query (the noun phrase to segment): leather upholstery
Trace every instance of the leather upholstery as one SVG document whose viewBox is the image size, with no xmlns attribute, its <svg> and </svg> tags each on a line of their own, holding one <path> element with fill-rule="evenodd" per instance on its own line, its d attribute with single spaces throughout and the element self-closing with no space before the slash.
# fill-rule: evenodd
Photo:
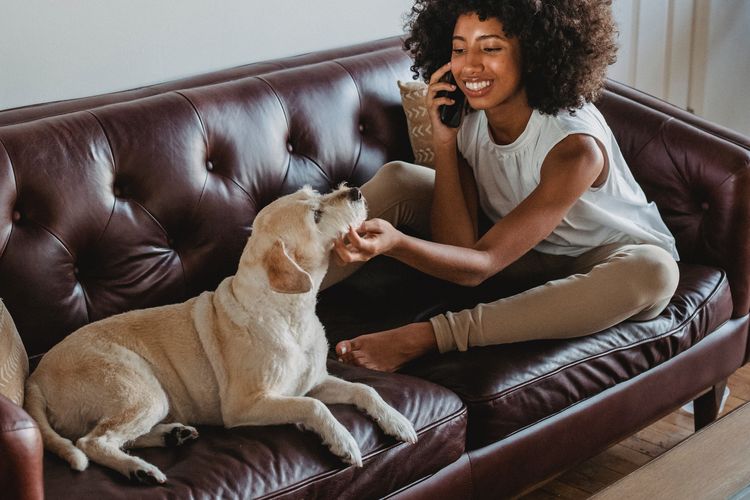
<svg viewBox="0 0 750 500">
<path fill-rule="evenodd" d="M 682 262 L 709 264 L 726 269 L 731 287 L 734 305 L 734 318 L 747 315 L 750 305 L 750 147 L 733 144 L 654 109 L 633 102 L 620 95 L 608 93 L 597 104 L 613 130 L 633 173 L 649 199 L 656 202 L 665 221 L 676 238 Z"/>
<path fill-rule="evenodd" d="M 596 334 L 576 339 L 557 341 L 539 341 L 474 348 L 467 351 L 426 356 L 404 367 L 403 372 L 450 388 L 467 404 L 469 412 L 467 449 L 475 449 L 492 443 L 645 372 L 682 353 L 701 341 L 707 333 L 716 330 L 730 318 L 733 309 L 726 274 L 713 268 L 691 264 L 680 264 L 680 282 L 674 299 L 660 317 L 644 322 L 626 322 Z M 508 295 L 508 290 L 483 289 L 480 296 L 465 291 L 457 304 L 445 302 L 434 308 L 419 307 L 417 302 L 406 298 L 413 290 L 404 291 L 402 280 L 395 278 L 409 272 L 382 260 L 376 264 L 377 270 L 365 269 L 346 283 L 323 294 L 318 313 L 326 324 L 332 342 L 349 337 L 353 332 L 362 333 L 390 327 L 390 321 L 379 321 L 386 311 L 400 323 L 417 321 L 443 310 L 461 310 L 463 305 L 491 300 Z M 413 272 L 412 279 L 421 283 L 420 289 L 439 289 L 440 284 L 431 284 L 432 279 Z M 370 290 L 373 274 L 381 276 L 377 295 Z M 342 311 L 339 306 L 345 295 L 351 303 Z M 382 276 L 389 273 L 394 277 L 389 283 Z M 400 309 L 393 306 L 400 303 L 412 305 Z M 436 300 L 429 292 L 422 300 Z M 441 292 L 450 295 L 451 291 L 446 285 Z"/>
<path fill-rule="evenodd" d="M 47 453 L 44 465 L 44 484 L 47 497 L 58 499 L 102 498 L 190 498 L 203 499 L 226 498 L 331 498 L 356 499 L 365 497 L 377 498 L 436 472 L 459 458 L 464 450 L 466 417 L 466 409 L 461 400 L 448 390 L 427 382 L 402 375 L 392 376 L 329 362 L 330 372 L 349 380 L 367 383 L 376 389 L 386 401 L 404 414 L 415 426 L 420 441 L 415 445 L 403 444 L 385 435 L 370 418 L 349 405 L 332 405 L 332 413 L 352 434 L 360 446 L 365 468 L 346 467 L 322 445 L 318 436 L 291 426 L 244 427 L 231 430 L 201 426 L 199 439 L 181 447 L 134 450 L 134 454 L 156 465 L 167 475 L 168 481 L 164 486 L 149 488 L 129 483 L 114 471 L 93 464 L 84 474 L 72 471 L 67 463 Z"/>
<path fill-rule="evenodd" d="M 43 498 L 42 483 L 42 441 L 36 423 L 27 413 L 4 396 L 0 394 L 0 487 L 1 497 L 22 500 L 35 500 Z"/>
<path fill-rule="evenodd" d="M 718 381 L 726 379 L 743 361 L 742 345 L 747 339 L 748 320 L 746 316 L 739 319 L 730 320 L 691 349 L 636 377 L 568 408 L 491 445 L 469 452 L 476 498 L 491 500 L 518 495 L 557 475 L 665 416 L 700 394 L 698 387 L 710 387 Z"/>
<path fill-rule="evenodd" d="M 45 457 L 45 488 L 49 497 L 145 495 L 160 496 L 378 497 L 403 488 L 399 497 L 441 491 L 464 495 L 468 489 L 494 498 L 522 490 L 563 470 L 571 458 L 584 458 L 705 390 L 742 364 L 747 346 L 747 315 L 750 308 L 750 151 L 746 138 L 681 113 L 669 105 L 611 82 L 597 105 L 608 120 L 635 175 L 675 235 L 682 258 L 680 288 L 666 312 L 651 322 L 623 324 L 585 339 L 500 346 L 420 360 L 404 370 L 425 379 L 367 372 L 331 363 L 331 369 L 348 379 L 368 381 L 416 424 L 421 440 L 416 446 L 397 445 L 352 408 L 336 407 L 332 411 L 354 434 L 367 457 L 365 469 L 342 468 L 314 437 L 292 428 L 203 429 L 199 440 L 181 449 L 137 451 L 161 467 L 172 480 L 166 488 L 135 489 L 114 473 L 96 466 L 79 475 L 54 456 Z M 260 63 L 120 93 L 0 112 L 0 291 L 31 356 L 37 358 L 73 330 L 86 323 L 122 311 L 180 301 L 214 287 L 235 269 L 256 213 L 270 201 L 307 183 L 324 192 L 343 181 L 360 186 L 387 160 L 412 158 L 396 80 L 410 80 L 410 61 L 395 38 L 355 46 Z M 386 259 L 377 259 L 350 280 L 323 293 L 318 310 L 333 340 L 393 326 L 527 287 L 534 283 L 492 283 L 470 290 L 426 277 Z M 14 464 L 26 473 L 0 463 L 0 491 L 19 492 L 19 478 L 30 478 L 31 492 L 40 490 L 41 452 L 33 447 Z M 22 410 L 0 401 L 0 422 Z M 554 436 L 563 436 L 536 465 L 533 459 Z M 19 450 L 37 433 L 8 436 Z M 588 440 L 574 452 L 566 439 L 583 436 Z M 589 418 L 602 418 L 588 438 Z M 638 411 L 620 414 L 634 404 Z"/>
<path fill-rule="evenodd" d="M 179 301 L 216 286 L 223 277 L 234 272 L 255 215 L 267 203 L 306 184 L 325 192 L 344 181 L 359 186 L 389 159 L 409 157 L 409 145 L 394 79 L 408 77 L 408 68 L 377 51 L 359 60 L 345 59 L 197 89 L 166 94 L 0 129 L 0 178 L 7 179 L 0 189 L 4 223 L 0 228 L 3 256 L 0 262 L 0 291 L 23 336 L 29 356 L 39 355 L 80 325 L 118 312 Z M 298 92 L 301 79 L 311 85 L 310 91 Z M 29 284 L 23 288 L 12 285 L 18 281 Z"/>
</svg>

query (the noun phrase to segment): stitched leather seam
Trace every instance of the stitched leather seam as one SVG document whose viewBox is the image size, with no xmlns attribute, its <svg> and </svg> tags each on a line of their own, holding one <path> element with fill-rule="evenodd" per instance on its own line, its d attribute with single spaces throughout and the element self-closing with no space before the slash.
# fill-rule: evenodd
<svg viewBox="0 0 750 500">
<path fill-rule="evenodd" d="M 286 128 L 289 135 L 291 131 L 288 113 L 281 98 L 274 87 L 267 80 L 261 76 L 256 76 L 256 78 L 265 84 L 271 91 L 276 98 L 278 102 L 285 120 Z M 289 158 L 279 189 L 280 190 L 286 182 L 291 168 L 291 163 L 292 157 L 289 153 Z M 258 207 L 259 209 L 262 207 Z"/>
<path fill-rule="evenodd" d="M 267 80 L 261 76 L 256 77 L 265 83 L 272 91 L 276 97 L 284 114 L 287 130 L 291 136 L 291 128 L 288 114 L 281 98 L 274 87 Z M 331 180 L 329 176 L 317 162 L 305 154 L 298 152 L 293 152 L 298 156 L 305 158 L 317 168 L 330 185 L 331 184 Z M 290 153 L 286 171 L 282 181 L 282 186 L 285 182 L 291 168 L 291 163 L 293 154 Z"/>
<path fill-rule="evenodd" d="M 113 180 L 116 179 L 118 170 L 114 154 L 114 149 L 110 138 L 105 127 L 97 115 L 91 111 L 87 111 L 96 121 L 101 129 L 109 147 L 110 157 L 113 168 Z M 102 231 L 95 241 L 98 243 L 103 237 L 109 227 L 114 215 L 116 209 L 117 199 L 113 196 L 114 200 L 109 217 Z"/>
<path fill-rule="evenodd" d="M 645 148 L 655 140 L 661 136 L 664 129 L 666 125 L 675 118 L 668 117 L 665 121 L 661 123 L 659 127 L 654 133 L 641 147 L 633 156 L 634 159 L 639 157 Z"/>
<path fill-rule="evenodd" d="M 38 427 L 33 423 L 29 422 L 25 422 L 19 423 L 14 422 L 7 426 L 6 425 L 0 426 L 0 433 L 4 434 L 11 433 L 31 429 L 35 429 Z"/>
<path fill-rule="evenodd" d="M 344 70 L 348 74 L 352 81 L 356 89 L 359 103 L 359 117 L 363 116 L 363 112 L 362 93 L 360 88 L 351 72 L 338 60 L 331 61 L 336 64 Z M 356 157 L 351 169 L 348 174 L 347 178 L 351 178 L 359 163 L 363 149 L 364 149 L 363 144 L 364 140 L 362 134 L 360 134 L 359 147 Z"/>
<path fill-rule="evenodd" d="M 210 158 L 209 147 L 207 133 L 203 120 L 193 102 L 181 91 L 174 92 L 184 98 L 192 107 L 200 123 L 204 138 L 206 155 Z M 245 194 L 250 199 L 253 204 L 257 205 L 256 201 L 252 195 L 235 179 L 217 172 L 213 172 L 214 175 L 222 177 L 226 179 L 233 184 Z M 197 211 L 206 189 L 208 177 L 208 173 L 206 173 L 206 180 L 204 183 L 203 189 L 196 205 L 191 213 L 191 218 Z"/>
<path fill-rule="evenodd" d="M 591 360 L 601 358 L 619 352 L 625 351 L 644 344 L 652 343 L 671 336 L 676 333 L 685 328 L 687 324 L 693 321 L 706 304 L 712 300 L 727 281 L 727 277 L 726 273 L 723 269 L 719 269 L 721 276 L 713 290 L 695 309 L 691 315 L 678 325 L 664 333 L 629 345 L 611 349 L 585 358 L 558 368 L 553 371 L 508 389 L 489 396 L 473 399 L 467 396 L 461 394 L 461 398 L 469 403 L 479 403 L 497 400 L 510 397 L 514 394 L 527 387 L 550 378 L 566 370 L 588 362 Z"/>
<path fill-rule="evenodd" d="M 261 500 L 291 493 L 299 490 L 314 482 L 332 477 L 345 471 L 347 469 L 337 469 L 331 471 L 325 472 L 310 478 L 306 478 L 298 483 L 289 486 L 283 489 L 274 491 L 258 498 Z M 461 408 L 456 412 L 424 428 L 417 432 L 418 436 L 434 429 L 446 423 L 461 417 L 467 413 L 467 408 L 465 404 L 462 404 Z M 362 457 L 363 461 L 380 454 L 384 453 L 404 444 L 400 442 L 382 449 L 374 451 L 369 454 Z"/>
<path fill-rule="evenodd" d="M 534 426 L 541 422 L 545 421 L 563 413 L 599 395 L 604 391 L 598 393 L 575 402 L 537 420 L 513 431 L 503 437 L 495 439 L 497 441 L 510 437 L 526 429 Z M 676 358 L 678 355 L 688 352 L 686 351 L 682 351 L 673 357 L 660 363 L 651 368 L 656 368 L 662 364 Z M 721 328 L 731 320 L 729 318 L 716 328 Z M 622 381 L 627 382 L 633 380 L 635 377 Z M 604 390 L 607 390 L 612 388 L 619 384 L 614 385 Z M 647 370 L 644 374 L 651 370 Z"/>
<path fill-rule="evenodd" d="M 204 148 L 206 156 L 210 158 L 210 151 L 207 131 L 203 120 L 197 108 L 191 100 L 182 91 L 177 91 L 174 93 L 183 98 L 188 103 L 195 114 L 200 126 L 204 142 Z M 208 182 L 209 172 L 206 170 L 202 188 L 197 200 L 188 217 L 189 220 L 192 220 L 197 212 L 203 198 Z M 185 291 L 187 292 L 187 276 L 185 275 L 184 264 L 183 266 L 183 279 L 185 287 Z"/>
</svg>

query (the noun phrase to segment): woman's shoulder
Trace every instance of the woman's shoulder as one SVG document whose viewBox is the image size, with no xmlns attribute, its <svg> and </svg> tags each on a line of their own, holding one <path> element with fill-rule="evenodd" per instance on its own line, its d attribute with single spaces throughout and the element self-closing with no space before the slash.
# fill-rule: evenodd
<svg viewBox="0 0 750 500">
<path fill-rule="evenodd" d="M 557 130 L 566 135 L 577 133 L 584 133 L 596 136 L 607 135 L 608 128 L 603 117 L 596 107 L 592 103 L 587 103 L 581 108 L 572 111 L 566 110 L 562 110 L 555 115 L 545 115 L 546 126 Z"/>
</svg>

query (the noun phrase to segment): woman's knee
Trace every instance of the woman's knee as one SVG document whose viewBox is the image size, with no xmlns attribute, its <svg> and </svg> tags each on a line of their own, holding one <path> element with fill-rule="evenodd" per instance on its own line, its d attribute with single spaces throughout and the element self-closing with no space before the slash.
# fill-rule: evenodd
<svg viewBox="0 0 750 500">
<path fill-rule="evenodd" d="M 434 186 L 434 170 L 424 167 L 397 161 L 384 164 L 371 180 L 364 184 L 361 189 L 364 197 L 367 201 L 369 216 L 384 218 L 392 223 L 412 225 L 416 224 L 419 231 L 424 232 L 429 224 L 429 214 Z"/>
<path fill-rule="evenodd" d="M 679 268 L 672 255 L 665 250 L 654 245 L 636 245 L 629 251 L 633 275 L 641 292 L 646 294 L 649 298 L 655 302 L 661 301 L 672 296 L 676 290 L 679 280 Z"/>
<path fill-rule="evenodd" d="M 419 191 L 431 193 L 434 187 L 434 170 L 422 166 L 400 161 L 392 161 L 382 166 L 372 179 L 392 190 L 402 191 Z"/>
</svg>

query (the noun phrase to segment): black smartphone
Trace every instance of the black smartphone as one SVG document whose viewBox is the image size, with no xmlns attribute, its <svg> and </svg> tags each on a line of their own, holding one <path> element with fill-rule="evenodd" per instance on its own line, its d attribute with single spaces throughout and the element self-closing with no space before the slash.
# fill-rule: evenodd
<svg viewBox="0 0 750 500">
<path fill-rule="evenodd" d="M 450 105 L 440 105 L 439 112 L 442 123 L 449 127 L 456 128 L 460 126 L 464 114 L 465 102 L 465 96 L 458 87 L 453 76 L 452 72 L 448 71 L 440 80 L 457 86 L 454 91 L 439 91 L 437 94 L 438 97 L 448 97 L 454 100 L 454 104 Z"/>
</svg>

